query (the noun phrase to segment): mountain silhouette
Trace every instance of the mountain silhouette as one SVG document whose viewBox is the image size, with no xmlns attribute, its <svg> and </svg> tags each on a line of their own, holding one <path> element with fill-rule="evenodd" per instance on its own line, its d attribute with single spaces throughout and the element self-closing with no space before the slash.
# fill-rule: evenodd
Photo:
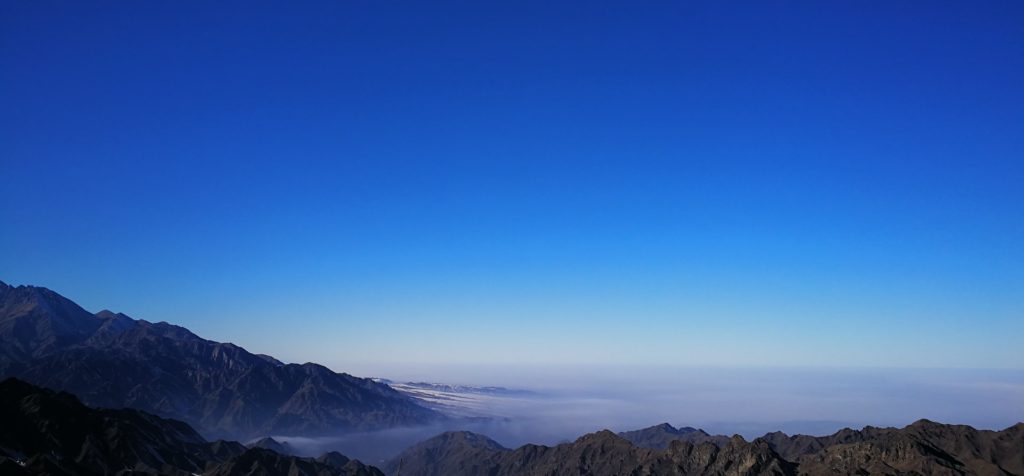
<svg viewBox="0 0 1024 476">
<path fill-rule="evenodd" d="M 379 382 L 332 371 L 318 364 L 285 364 L 269 356 L 253 354 L 236 345 L 205 340 L 182 327 L 163 322 L 153 323 L 106 310 L 93 314 L 48 288 L 29 286 L 10 286 L 0 283 L 0 378 L 13 376 L 41 386 L 71 392 L 90 405 L 111 408 L 127 407 L 185 421 L 207 436 L 247 440 L 272 434 L 288 434 L 312 436 L 416 425 L 442 420 L 442 415 Z"/>
<path fill-rule="evenodd" d="M 384 467 L 389 474 L 395 474 L 400 467 L 402 476 L 450 476 L 486 474 L 494 476 L 583 474 L 596 476 L 632 474 L 659 475 L 762 475 L 791 474 L 793 465 L 783 460 L 763 442 L 748 443 L 737 436 L 721 448 L 709 442 L 698 444 L 674 440 L 665 451 L 639 447 L 610 431 L 606 430 L 584 436 L 571 443 L 554 446 L 525 445 L 513 450 L 504 448 L 486 437 L 467 432 L 449 432 L 417 444 L 400 454 Z"/>
<path fill-rule="evenodd" d="M 700 429 L 689 427 L 675 428 L 667 422 L 647 428 L 617 433 L 618 435 L 640 447 L 652 449 L 667 449 L 672 441 L 685 441 L 697 444 L 705 442 L 710 442 L 720 447 L 724 446 L 730 441 L 729 437 L 721 435 L 711 435 Z"/>
<path fill-rule="evenodd" d="M 83 476 L 128 473 L 158 474 L 178 476 L 198 474 L 222 476 L 233 475 L 271 475 L 302 474 L 332 476 L 375 476 L 383 474 L 378 470 L 336 453 L 325 455 L 318 459 L 294 457 L 259 448 L 247 449 L 239 443 L 227 441 L 208 442 L 186 423 L 153 415 L 134 409 L 95 409 L 85 406 L 73 395 L 41 388 L 13 378 L 0 382 L 0 473 L 5 475 L 40 474 Z"/>
<path fill-rule="evenodd" d="M 385 476 L 382 472 L 376 468 L 364 465 L 354 460 L 347 460 L 344 464 L 338 465 L 335 458 L 326 458 L 322 457 L 318 459 L 293 457 L 286 456 L 264 448 L 249 448 L 241 454 L 222 463 L 216 465 L 204 472 L 202 476 L 289 476 L 293 475 L 312 476 Z"/>
<path fill-rule="evenodd" d="M 624 475 L 754 476 L 767 475 L 1024 475 L 1024 422 L 1001 431 L 977 430 L 965 425 L 948 425 L 922 420 L 901 429 L 868 427 L 860 431 L 847 429 L 826 437 L 772 433 L 749 442 L 736 435 L 723 442 L 717 437 L 697 443 L 685 440 L 686 436 L 697 432 L 663 425 L 622 434 L 635 438 L 639 435 L 661 435 L 656 440 L 640 439 L 647 444 L 665 444 L 663 450 L 639 446 L 626 438 L 606 430 L 586 435 L 573 442 L 554 446 L 525 445 L 516 449 L 508 449 L 482 435 L 465 432 L 449 432 L 413 445 L 384 466 L 389 475 L 401 471 L 401 476 L 465 476 L 483 474 L 494 476 L 588 475 L 599 476 Z M 681 438 L 664 442 L 660 437 L 677 433 Z"/>
</svg>

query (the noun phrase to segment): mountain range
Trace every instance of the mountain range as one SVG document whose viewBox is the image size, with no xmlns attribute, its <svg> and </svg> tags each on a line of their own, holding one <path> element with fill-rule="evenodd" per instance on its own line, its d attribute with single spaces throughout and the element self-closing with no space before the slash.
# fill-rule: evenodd
<svg viewBox="0 0 1024 476">
<path fill-rule="evenodd" d="M 460 423 L 426 406 L 435 400 L 457 398 L 499 398 L 509 390 L 419 383 L 396 384 L 400 392 L 381 382 L 335 372 L 316 364 L 286 364 L 270 356 L 255 354 L 235 345 L 202 339 L 185 328 L 162 322 L 154 323 L 107 311 L 92 313 L 45 287 L 0 285 L 0 380 L 0 427 L 0 474 L 104 475 L 138 472 L 151 474 L 225 476 L 313 475 L 317 476 L 382 475 L 381 471 L 333 451 L 314 458 L 296 456 L 296 448 L 265 436 L 290 435 L 309 437 L 440 423 L 449 428 Z M 511 449 L 483 435 L 464 431 L 446 432 L 413 445 L 384 465 L 386 473 L 395 476 L 707 475 L 729 476 L 846 474 L 927 475 L 1024 475 L 1024 422 L 997 432 L 922 420 L 903 428 L 844 429 L 827 436 L 787 435 L 776 431 L 750 441 L 738 436 L 711 435 L 700 429 L 663 424 L 618 434 L 605 430 L 583 436 L 572 442 L 551 446 L 529 444 Z M 211 438 L 251 440 L 248 447 L 234 441 Z"/>
<path fill-rule="evenodd" d="M 673 441 L 684 441 L 696 444 L 709 442 L 719 447 L 723 447 L 730 441 L 729 437 L 721 435 L 710 435 L 703 430 L 690 427 L 675 428 L 667 422 L 658 425 L 638 430 L 621 432 L 617 435 L 639 447 L 660 450 L 668 448 Z"/>
<path fill-rule="evenodd" d="M 13 378 L 0 382 L 0 468 L 0 474 L 16 476 L 27 475 L 83 476 L 132 473 L 183 476 L 201 473 L 208 476 L 276 475 L 357 476 L 383 476 L 379 470 L 335 453 L 328 453 L 316 459 L 283 455 L 264 448 L 247 448 L 237 442 L 225 441 L 208 442 L 186 423 L 160 417 L 135 409 L 96 409 L 85 406 L 73 395 L 41 388 Z"/>
<path fill-rule="evenodd" d="M 382 383 L 333 371 L 316 363 L 285 364 L 269 356 L 250 353 L 239 346 L 202 339 L 185 328 L 162 322 L 154 323 L 105 310 L 94 314 L 47 288 L 31 286 L 12 286 L 0 283 L 0 378 L 16 377 L 40 386 L 71 392 L 88 405 L 110 408 L 133 408 L 186 422 L 208 437 L 227 437 L 245 440 L 266 435 L 333 435 L 348 432 L 418 425 L 440 421 L 444 416 Z"/>
<path fill-rule="evenodd" d="M 698 437 L 699 442 L 687 441 L 700 431 L 685 428 L 681 431 L 666 424 L 619 435 L 606 430 L 586 435 L 573 442 L 554 446 L 530 445 L 509 449 L 484 436 L 468 432 L 448 432 L 410 447 L 384 466 L 386 474 L 408 476 L 464 476 L 485 474 L 492 476 L 589 475 L 597 476 L 628 475 L 752 476 L 773 475 L 1024 475 L 1024 422 L 1001 431 L 977 430 L 968 426 L 939 424 L 925 419 L 901 429 L 867 427 L 862 430 L 845 429 L 829 436 L 819 437 L 773 433 L 749 442 L 740 437 Z M 680 438 L 667 441 L 650 435 L 678 434 Z M 638 445 L 627 438 L 635 439 L 648 447 Z"/>
<path fill-rule="evenodd" d="M 317 458 L 305 458 L 278 453 L 271 448 L 280 443 L 270 440 L 260 440 L 248 448 L 234 441 L 207 441 L 186 423 L 131 409 L 96 409 L 85 406 L 71 394 L 44 389 L 13 378 L 0 383 L 0 474 L 16 476 L 28 475 L 87 476 L 106 474 L 146 474 L 224 476 L 308 475 L 313 476 L 391 476 L 634 475 L 709 475 L 728 476 L 785 475 L 1024 475 L 1024 422 L 1001 431 L 977 430 L 967 426 L 943 424 L 922 420 L 901 429 L 867 427 L 861 430 L 844 429 L 832 435 L 819 437 L 773 433 L 749 442 L 738 436 L 693 443 L 684 439 L 697 431 L 674 431 L 685 438 L 670 441 L 665 449 L 644 448 L 608 430 L 587 434 L 573 442 L 554 446 L 526 445 L 510 450 L 485 436 L 465 431 L 447 432 L 411 446 L 384 467 L 386 473 L 332 451 Z M 673 431 L 662 424 L 625 435 Z"/>
</svg>

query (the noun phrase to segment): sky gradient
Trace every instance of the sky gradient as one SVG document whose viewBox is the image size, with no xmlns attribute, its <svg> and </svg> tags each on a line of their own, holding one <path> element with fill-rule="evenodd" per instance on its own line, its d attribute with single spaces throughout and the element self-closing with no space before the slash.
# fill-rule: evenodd
<svg viewBox="0 0 1024 476">
<path fill-rule="evenodd" d="M 681 364 L 685 365 L 1024 368 L 1024 21 L 1024 2 L 584 2 L 553 5 L 548 2 L 374 2 L 232 3 L 11 1 L 0 7 L 0 281 L 48 286 L 93 311 L 107 308 L 152 321 L 167 321 L 289 361 L 316 361 L 361 375 L 416 364 Z"/>
</svg>

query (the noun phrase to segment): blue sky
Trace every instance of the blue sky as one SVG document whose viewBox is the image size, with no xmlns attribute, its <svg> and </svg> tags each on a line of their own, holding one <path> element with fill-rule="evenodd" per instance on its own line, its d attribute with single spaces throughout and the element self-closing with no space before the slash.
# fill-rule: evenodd
<svg viewBox="0 0 1024 476">
<path fill-rule="evenodd" d="M 205 336 L 296 361 L 320 361 L 353 372 L 382 372 L 411 364 L 576 364 L 797 365 L 1022 368 L 1024 362 L 1024 87 L 1024 4 L 1017 2 L 706 2 L 496 2 L 100 3 L 3 2 L 0 20 L 0 280 L 51 287 L 94 311 L 108 307 L 142 319 L 178 322 Z"/>
</svg>

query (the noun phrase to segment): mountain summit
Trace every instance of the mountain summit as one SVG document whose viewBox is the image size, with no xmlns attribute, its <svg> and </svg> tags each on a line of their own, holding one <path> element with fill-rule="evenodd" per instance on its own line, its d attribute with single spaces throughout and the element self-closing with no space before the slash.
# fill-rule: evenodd
<svg viewBox="0 0 1024 476">
<path fill-rule="evenodd" d="M 638 447 L 661 450 L 669 447 L 672 441 L 685 441 L 695 444 L 710 442 L 719 447 L 723 447 L 730 441 L 730 437 L 719 435 L 710 435 L 703 430 L 690 427 L 675 428 L 670 423 L 663 423 L 654 426 L 638 430 L 622 432 L 618 434 Z"/>
<path fill-rule="evenodd" d="M 238 346 L 203 339 L 187 329 L 164 322 L 152 323 L 109 311 L 90 313 L 70 300 L 44 287 L 0 285 L 0 377 L 17 377 L 37 385 L 72 392 L 89 405 L 105 407 L 129 407 L 185 421 L 208 436 L 249 439 L 277 433 L 310 436 L 415 425 L 435 421 L 444 417 L 382 383 L 337 372 L 316 364 L 285 364 L 269 356 L 253 354 Z"/>
</svg>

